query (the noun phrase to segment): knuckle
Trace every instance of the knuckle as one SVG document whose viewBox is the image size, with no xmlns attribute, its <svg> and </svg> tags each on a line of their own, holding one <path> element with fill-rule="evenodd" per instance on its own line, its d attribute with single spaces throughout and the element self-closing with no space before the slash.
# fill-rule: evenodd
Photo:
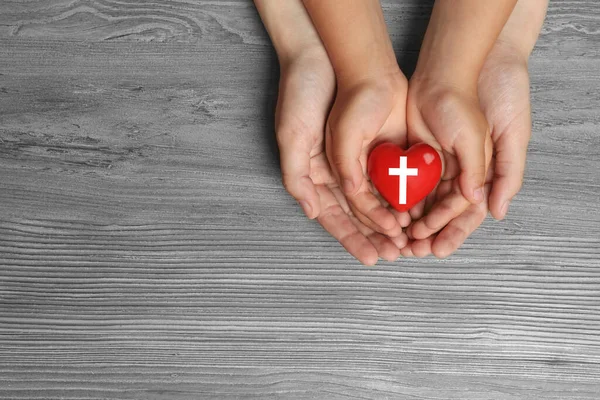
<svg viewBox="0 0 600 400">
<path fill-rule="evenodd" d="M 475 186 L 479 187 L 480 186 L 484 183 L 486 175 L 485 172 L 485 168 L 477 168 L 476 170 L 467 176 L 467 185 L 470 186 Z"/>
<path fill-rule="evenodd" d="M 343 169 L 350 161 L 350 159 L 346 156 L 338 151 L 334 151 L 331 155 L 330 160 L 331 164 L 336 167 Z M 339 171 L 342 172 L 344 171 Z"/>
<path fill-rule="evenodd" d="M 427 216 L 427 217 L 423 219 L 423 223 L 426 229 L 432 232 L 436 232 L 440 229 L 439 222 L 440 221 L 436 221 L 436 219 L 430 216 Z"/>
<path fill-rule="evenodd" d="M 439 258 L 446 258 L 453 254 L 463 243 L 467 236 L 467 232 L 463 229 L 455 226 L 447 227 L 448 231 L 444 236 L 444 240 L 439 244 L 435 243 L 432 249 L 435 256 Z"/>
</svg>

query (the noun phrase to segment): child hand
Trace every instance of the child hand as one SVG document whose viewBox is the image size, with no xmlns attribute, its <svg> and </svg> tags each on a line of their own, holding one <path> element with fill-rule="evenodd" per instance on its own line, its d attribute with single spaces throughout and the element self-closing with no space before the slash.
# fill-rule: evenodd
<svg viewBox="0 0 600 400">
<path fill-rule="evenodd" d="M 406 224 L 410 221 L 407 213 L 399 214 L 388 210 L 385 203 L 376 197 L 367 177 L 367 159 L 369 151 L 381 141 L 392 141 L 404 146 L 406 142 L 406 102 L 407 82 L 398 65 L 379 0 L 343 0 L 336 1 L 302 0 L 325 47 L 335 72 L 338 86 L 336 98 L 326 127 L 326 147 L 328 160 L 339 183 L 343 189 L 353 214 L 368 227 L 390 237 L 398 237 L 402 231 L 402 223 Z"/>
<path fill-rule="evenodd" d="M 406 104 L 407 80 L 397 66 L 391 73 L 359 81 L 351 85 L 339 84 L 337 96 L 330 114 L 326 130 L 326 142 L 327 156 L 332 169 L 343 189 L 351 210 L 360 221 L 370 228 L 393 238 L 402 234 L 402 227 L 408 225 L 410 218 L 407 213 L 399 213 L 394 210 L 389 210 L 386 203 L 375 196 L 374 191 L 367 174 L 367 160 L 369 152 L 379 143 L 385 141 L 393 142 L 403 147 L 406 145 Z"/>
<path fill-rule="evenodd" d="M 502 206 L 519 191 L 522 183 L 525 165 L 527 147 L 531 134 L 531 118 L 528 75 L 526 58 L 522 56 L 510 46 L 499 41 L 488 57 L 479 79 L 479 91 L 480 103 L 492 130 L 491 135 L 494 145 L 494 155 L 486 183 L 486 193 L 491 192 L 488 202 L 468 206 L 465 212 L 450 221 L 439 233 L 413 241 L 401 251 L 403 256 L 412 256 L 423 257 L 432 253 L 439 257 L 445 257 L 456 251 L 484 220 L 488 212 L 488 207 L 494 217 L 503 218 L 506 214 L 506 208 Z"/>
<path fill-rule="evenodd" d="M 443 181 L 428 199 L 437 198 L 431 210 L 424 219 L 415 222 L 408 233 L 417 239 L 424 239 L 437 232 L 468 208 L 470 204 L 482 204 L 485 194 L 483 186 L 492 153 L 491 141 L 486 119 L 480 109 L 477 91 L 477 82 L 487 57 L 513 10 L 516 0 L 506 0 L 494 2 L 483 2 L 476 0 L 458 1 L 436 1 L 422 45 L 416 69 L 410 83 L 407 113 L 407 120 L 409 131 L 409 142 L 424 141 L 433 145 L 437 143 L 445 162 Z M 421 217 L 425 203 L 410 212 L 414 219 Z"/>
<path fill-rule="evenodd" d="M 411 211 L 414 222 L 409 229 L 409 236 L 415 239 L 425 239 L 437 232 L 462 213 L 472 204 L 477 205 L 483 203 L 485 196 L 484 184 L 492 153 L 492 145 L 487 121 L 480 108 L 478 97 L 476 93 L 441 82 L 415 77 L 410 81 L 407 110 L 408 135 L 410 143 L 425 142 L 437 148 L 442 155 L 444 166 L 442 181 L 427 199 L 415 207 Z M 432 207 L 422 219 L 425 209 Z"/>
</svg>

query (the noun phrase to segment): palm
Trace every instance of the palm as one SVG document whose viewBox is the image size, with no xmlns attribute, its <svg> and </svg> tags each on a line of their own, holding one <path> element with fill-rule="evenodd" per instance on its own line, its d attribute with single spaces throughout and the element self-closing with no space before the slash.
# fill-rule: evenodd
<svg viewBox="0 0 600 400">
<path fill-rule="evenodd" d="M 432 248 L 427 250 L 439 257 L 444 257 L 454 251 L 448 240 L 457 236 L 457 232 L 452 232 L 460 226 L 454 226 L 450 223 L 466 211 L 471 203 L 464 195 L 465 172 L 461 172 L 463 166 L 458 161 L 469 151 L 479 151 L 483 149 L 464 142 L 474 136 L 464 133 L 485 132 L 488 125 L 478 103 L 477 97 L 461 92 L 453 87 L 436 86 L 428 87 L 421 81 L 411 82 L 408 107 L 409 139 L 410 143 L 423 142 L 435 144 L 443 154 L 445 169 L 442 181 L 438 186 L 426 199 L 411 210 L 411 216 L 415 221 L 408 230 L 409 236 L 415 240 L 416 246 L 419 246 L 419 241 L 433 237 Z M 481 145 L 485 145 L 485 155 L 491 157 L 491 139 L 481 140 Z M 489 159 L 480 161 L 489 164 Z M 434 236 L 440 231 L 439 237 Z"/>
<path fill-rule="evenodd" d="M 369 83 L 348 89 L 338 89 L 337 97 L 330 114 L 326 130 L 326 141 L 327 157 L 333 169 L 336 180 L 341 181 L 339 172 L 342 164 L 354 166 L 353 176 L 360 176 L 360 186 L 351 194 L 345 193 L 352 215 L 359 219 L 363 224 L 396 240 L 405 241 L 402 227 L 408 225 L 410 218 L 407 213 L 398 213 L 388 208 L 386 202 L 377 196 L 367 174 L 367 162 L 368 156 L 373 147 L 382 142 L 393 142 L 404 148 L 406 144 L 406 98 L 407 86 L 405 78 L 399 70 L 394 74 L 390 75 L 385 82 L 391 84 Z"/>
<path fill-rule="evenodd" d="M 480 77 L 479 86 L 480 99 L 482 108 L 490 124 L 495 150 L 493 162 L 494 171 L 492 190 L 489 201 L 489 207 L 493 216 L 499 219 L 503 218 L 507 210 L 503 208 L 505 198 L 512 198 L 520 189 L 524 172 L 527 147 L 531 133 L 531 113 L 529 87 L 529 79 L 526 61 L 516 56 L 517 51 L 502 43 L 498 43 L 490 55 Z"/>
</svg>

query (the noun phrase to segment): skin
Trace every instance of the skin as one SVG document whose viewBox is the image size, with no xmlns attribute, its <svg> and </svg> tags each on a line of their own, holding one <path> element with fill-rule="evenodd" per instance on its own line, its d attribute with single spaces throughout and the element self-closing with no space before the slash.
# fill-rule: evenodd
<svg viewBox="0 0 600 400">
<path fill-rule="evenodd" d="M 354 216 L 370 228 L 391 237 L 402 235 L 402 224 L 384 201 L 376 196 L 367 176 L 367 156 L 376 143 L 387 141 L 395 142 L 402 146 L 406 146 L 406 110 L 407 80 L 398 67 L 380 5 L 378 0 L 338 0 L 334 1 L 304 0 L 304 4 L 323 43 L 335 72 L 337 83 L 337 94 L 326 125 L 326 142 L 327 156 L 334 175 L 342 187 Z M 406 215 L 400 219 L 409 219 Z"/>
<path fill-rule="evenodd" d="M 411 210 L 411 217 L 416 221 L 409 231 L 409 236 L 416 239 L 424 239 L 441 230 L 455 218 L 459 217 L 472 204 L 481 204 L 485 199 L 484 183 L 493 152 L 489 126 L 486 117 L 481 109 L 478 94 L 478 78 L 486 60 L 516 4 L 516 0 L 500 0 L 492 2 L 484 2 L 477 0 L 438 0 L 435 4 L 420 53 L 417 67 L 409 86 L 407 109 L 407 121 L 410 144 L 424 142 L 436 147 L 443 157 L 445 167 L 441 184 L 428 198 Z"/>
<path fill-rule="evenodd" d="M 394 259 L 400 247 L 404 256 L 424 256 L 433 252 L 441 257 L 453 252 L 481 222 L 487 213 L 487 203 L 471 205 L 438 234 L 434 233 L 422 239 L 415 240 L 405 247 L 406 237 L 402 235 L 389 239 L 363 224 L 354 216 L 339 187 L 323 150 L 323 131 L 335 89 L 334 73 L 322 43 L 318 40 L 290 44 L 284 40 L 273 40 L 282 66 L 280 94 L 277 111 L 277 134 L 282 156 L 282 170 L 287 189 L 302 204 L 303 200 L 315 194 L 318 198 L 315 205 L 308 210 L 307 215 L 318 220 L 352 254 L 367 265 L 375 264 L 378 256 L 388 259 Z M 481 106 L 490 122 L 495 146 L 496 156 L 488 174 L 487 191 L 492 190 L 488 201 L 494 215 L 494 204 L 499 216 L 503 198 L 513 198 L 520 188 L 525 160 L 525 153 L 530 131 L 528 85 L 526 60 L 537 38 L 545 14 L 546 0 L 522 0 L 511 16 L 485 64 L 479 84 Z M 265 9 L 270 2 L 257 0 L 256 4 L 271 36 L 286 37 L 282 30 L 305 33 L 302 38 L 319 38 L 306 12 L 302 12 L 300 0 L 286 2 L 293 10 L 277 8 L 269 14 Z M 440 196 L 445 196 L 454 187 L 446 183 L 440 186 Z M 405 216 L 393 214 L 402 227 L 409 223 Z M 287 19 L 277 12 L 287 13 L 291 18 Z"/>
<path fill-rule="evenodd" d="M 389 260 L 396 260 L 408 240 L 404 232 L 390 238 L 368 227 L 355 217 L 331 169 L 325 150 L 325 125 L 334 99 L 336 83 L 334 71 L 324 47 L 303 5 L 301 0 L 287 0 L 274 7 L 274 2 L 267 0 L 256 0 L 255 4 L 273 41 L 281 67 L 280 87 L 276 115 L 276 134 L 281 156 L 281 167 L 284 186 L 293 197 L 297 199 L 309 218 L 314 218 L 355 257 L 365 265 L 374 265 L 380 257 Z M 406 227 L 410 221 L 407 214 L 403 217 L 393 213 L 394 220 Z M 300 38 L 290 41 L 287 37 Z"/>
<path fill-rule="evenodd" d="M 520 0 L 487 58 L 478 80 L 478 94 L 481 108 L 489 124 L 495 153 L 487 175 L 485 188 L 488 202 L 468 206 L 465 211 L 453 219 L 438 233 L 436 227 L 428 228 L 428 218 L 436 218 L 431 214 L 409 228 L 409 236 L 419 237 L 402 250 L 403 256 L 417 256 L 422 257 L 432 253 L 439 257 L 446 257 L 456 250 L 466 239 L 484 220 L 489 210 L 496 219 L 505 218 L 511 200 L 519 191 L 522 185 L 528 143 L 531 136 L 531 113 L 529 87 L 528 60 L 542 27 L 548 3 L 548 0 Z M 452 190 L 446 182 L 439 186 L 437 196 L 445 196 L 445 191 Z"/>
</svg>

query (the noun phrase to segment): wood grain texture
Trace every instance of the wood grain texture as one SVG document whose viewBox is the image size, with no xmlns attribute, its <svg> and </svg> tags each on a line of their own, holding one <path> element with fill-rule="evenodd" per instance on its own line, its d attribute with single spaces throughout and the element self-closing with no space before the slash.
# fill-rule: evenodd
<svg viewBox="0 0 600 400">
<path fill-rule="evenodd" d="M 600 386 L 600 59 L 598 50 L 600 11 L 593 0 L 551 2 L 548 20 L 531 62 L 534 129 L 524 187 L 505 222 L 486 221 L 456 255 L 446 260 L 404 260 L 362 268 L 314 222 L 307 220 L 281 186 L 271 122 L 278 75 L 274 55 L 250 1 L 0 1 L 0 398 L 168 399 L 597 399 Z M 400 63 L 413 64 L 431 3 L 414 0 L 383 3 Z"/>
</svg>

